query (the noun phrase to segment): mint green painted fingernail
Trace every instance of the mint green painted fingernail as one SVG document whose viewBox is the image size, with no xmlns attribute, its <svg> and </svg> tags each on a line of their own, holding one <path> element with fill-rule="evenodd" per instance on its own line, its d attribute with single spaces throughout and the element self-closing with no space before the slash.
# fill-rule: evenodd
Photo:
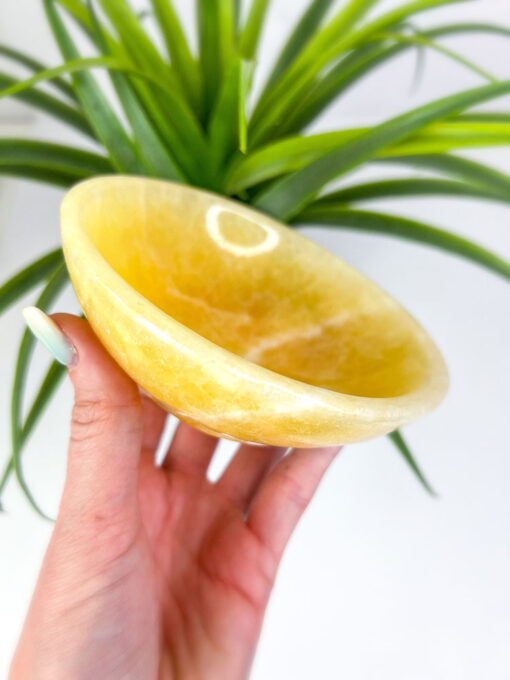
<svg viewBox="0 0 510 680">
<path fill-rule="evenodd" d="M 28 327 L 34 335 L 58 362 L 66 366 L 76 363 L 77 355 L 76 349 L 53 320 L 41 310 L 34 306 L 30 306 L 23 309 L 23 315 Z"/>
</svg>

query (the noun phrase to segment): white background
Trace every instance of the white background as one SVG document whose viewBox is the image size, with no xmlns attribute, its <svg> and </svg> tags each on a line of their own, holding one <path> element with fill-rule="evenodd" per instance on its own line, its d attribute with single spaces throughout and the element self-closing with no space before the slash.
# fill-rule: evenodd
<svg viewBox="0 0 510 680">
<path fill-rule="evenodd" d="M 389 238 L 309 229 L 306 233 L 371 276 L 412 311 L 438 341 L 450 368 L 452 383 L 449 395 L 438 411 L 405 432 L 441 498 L 433 501 L 424 493 L 385 439 L 347 448 L 334 465 L 289 546 L 272 597 L 252 675 L 253 680 L 309 679 L 394 680 L 509 680 L 510 676 L 510 288 L 503 279 L 461 260 L 431 249 Z M 322 118 L 317 128 L 324 130 L 376 121 L 434 97 L 480 83 L 480 79 L 438 55 L 428 54 L 425 76 L 419 91 L 410 92 L 415 57 L 409 52 L 354 89 Z M 34 516 L 13 483 L 4 497 L 7 513 L 0 516 L 0 676 L 4 678 L 52 526 Z M 62 192 L 45 186 L 0 178 L 0 280 L 58 243 L 58 210 Z M 510 260 L 510 213 L 506 207 L 469 201 L 437 199 L 381 202 L 380 208 L 423 219 L 473 238 Z M 71 390 L 65 385 L 27 450 L 25 464 L 28 479 L 42 507 L 53 513 L 56 509 L 63 479 Z M 58 57 L 45 26 L 38 0 L 1 0 L 0 40 L 24 48 L 56 65 Z M 6 460 L 9 450 L 8 405 L 16 348 L 22 329 L 19 304 L 2 318 L 0 329 L 0 460 Z M 471 36 L 447 42 L 501 78 L 510 78 L 510 40 Z M 476 0 L 421 17 L 421 26 L 434 25 L 437 21 L 490 20 L 510 26 L 509 0 Z M 79 141 L 61 127 L 38 116 L 23 118 L 23 109 L 0 105 L 0 133 Z M 293 18 L 304 5 L 304 0 L 274 0 L 270 27 L 263 38 L 262 67 L 274 55 Z M 509 149 L 469 154 L 510 172 Z M 61 310 L 77 309 L 70 294 L 58 305 Z M 35 365 L 37 374 L 47 357 L 38 348 Z M 499 101 L 492 108 L 510 110 L 509 101 Z M 177 4 L 188 9 L 192 2 L 183 0 Z M 366 177 L 379 176 L 370 168 Z"/>
</svg>

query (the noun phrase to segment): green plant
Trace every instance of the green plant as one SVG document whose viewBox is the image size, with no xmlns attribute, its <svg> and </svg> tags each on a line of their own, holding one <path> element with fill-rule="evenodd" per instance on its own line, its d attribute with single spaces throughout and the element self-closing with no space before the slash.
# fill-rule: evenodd
<svg viewBox="0 0 510 680">
<path fill-rule="evenodd" d="M 510 144 L 510 114 L 473 112 L 473 107 L 510 93 L 510 81 L 497 81 L 481 68 L 437 43 L 442 37 L 462 33 L 486 32 L 509 36 L 510 30 L 496 25 L 460 23 L 419 31 L 409 23 L 420 13 L 464 0 L 407 0 L 394 9 L 377 15 L 379 0 L 345 0 L 335 14 L 334 0 L 312 0 L 288 39 L 248 117 L 247 111 L 255 60 L 269 0 L 251 0 L 245 19 L 241 18 L 240 0 L 196 0 L 199 55 L 192 53 L 171 0 L 151 0 L 150 18 L 157 25 L 166 49 L 163 55 L 149 38 L 143 23 L 147 18 L 136 14 L 127 0 L 42 0 L 49 24 L 65 62 L 53 69 L 10 47 L 0 46 L 0 53 L 35 74 L 23 82 L 1 72 L 0 97 L 15 96 L 79 131 L 96 142 L 97 152 L 27 139 L 0 139 L 0 172 L 66 187 L 92 175 L 118 172 L 158 177 L 191 184 L 234 197 L 291 224 L 325 224 L 337 228 L 380 232 L 426 243 L 474 261 L 509 280 L 510 264 L 482 247 L 448 231 L 397 216 L 362 210 L 355 205 L 379 197 L 450 195 L 510 203 L 510 177 L 450 152 L 457 149 Z M 481 86 L 435 101 L 373 127 L 341 130 L 325 134 L 303 135 L 308 125 L 336 99 L 345 95 L 351 86 L 385 62 L 410 48 L 436 50 L 466 66 L 485 81 Z M 12 453 L 0 485 L 0 495 L 11 473 L 15 474 L 29 501 L 38 509 L 25 483 L 21 463 L 22 449 L 64 374 L 62 367 L 52 363 L 25 418 L 22 411 L 23 394 L 34 343 L 26 331 L 19 350 L 12 393 Z M 37 305 L 47 310 L 68 281 L 60 249 L 34 262 L 0 288 L 0 312 L 38 285 L 44 286 Z M 435 172 L 435 178 L 396 179 L 352 185 L 328 192 L 330 182 L 369 162 L 409 166 Z M 90 71 L 98 67 L 107 70 L 124 117 L 122 122 Z M 69 31 L 68 21 L 74 22 L 92 42 L 98 56 L 82 59 Z M 389 436 L 426 488 L 431 490 L 399 432 Z M 54 88 L 52 94 L 36 87 L 45 81 Z"/>
</svg>

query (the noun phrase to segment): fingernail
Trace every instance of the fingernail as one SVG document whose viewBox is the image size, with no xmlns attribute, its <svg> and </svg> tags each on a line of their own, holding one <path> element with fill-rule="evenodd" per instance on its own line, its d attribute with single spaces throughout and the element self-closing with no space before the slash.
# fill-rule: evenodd
<svg viewBox="0 0 510 680">
<path fill-rule="evenodd" d="M 22 313 L 28 327 L 34 335 L 58 362 L 68 367 L 76 364 L 78 356 L 75 348 L 55 322 L 41 310 L 34 306 L 30 306 L 23 309 Z"/>
</svg>

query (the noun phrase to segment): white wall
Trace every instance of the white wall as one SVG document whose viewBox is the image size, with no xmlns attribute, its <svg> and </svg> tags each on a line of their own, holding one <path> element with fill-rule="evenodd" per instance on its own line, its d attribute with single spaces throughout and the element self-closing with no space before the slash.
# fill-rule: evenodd
<svg viewBox="0 0 510 680">
<path fill-rule="evenodd" d="M 369 275 L 409 308 L 433 335 L 447 358 L 453 383 L 448 398 L 438 411 L 405 431 L 427 473 L 440 494 L 439 501 L 427 498 L 385 439 L 347 448 L 334 466 L 288 548 L 272 598 L 253 672 L 253 680 L 309 679 L 398 680 L 507 680 L 510 676 L 510 432 L 510 288 L 504 280 L 477 267 L 434 250 L 389 238 L 309 229 L 307 234 Z M 31 513 L 13 483 L 5 497 L 6 514 L 0 515 L 0 677 L 4 676 L 51 528 Z M 410 55 L 375 74 L 332 109 L 321 122 L 320 129 L 360 124 L 385 117 L 430 98 L 479 83 L 480 79 L 437 55 L 428 55 L 425 78 L 419 92 L 409 93 L 414 64 Z M 58 243 L 58 208 L 62 192 L 43 186 L 0 178 L 0 276 L 2 280 L 36 255 Z M 510 258 L 509 210 L 498 205 L 445 200 L 382 202 L 380 207 L 449 227 Z M 42 505 L 50 512 L 56 509 L 63 476 L 71 390 L 65 385 L 30 445 L 25 458 L 28 479 Z M 19 45 L 56 63 L 56 53 L 42 24 L 39 4 L 33 0 L 2 0 L 0 40 Z M 9 447 L 8 416 L 9 389 L 14 369 L 14 352 L 22 330 L 19 304 L 2 318 L 0 329 L 0 457 L 6 459 Z M 510 75 L 510 42 L 499 38 L 469 36 L 448 43 L 503 79 Z M 509 0 L 477 0 L 422 18 L 422 25 L 433 25 L 441 16 L 452 21 L 473 20 L 496 21 L 510 26 Z M 274 0 L 271 29 L 266 33 L 262 61 L 269 59 L 304 0 Z M 509 149 L 469 154 L 510 172 Z M 58 127 L 36 116 L 30 135 L 54 136 Z M 70 294 L 58 309 L 74 310 L 76 306 Z M 38 348 L 36 365 L 40 370 L 46 358 Z M 493 108 L 510 108 L 506 100 L 493 104 Z M 0 123 L 1 136 L 8 128 Z"/>
</svg>

